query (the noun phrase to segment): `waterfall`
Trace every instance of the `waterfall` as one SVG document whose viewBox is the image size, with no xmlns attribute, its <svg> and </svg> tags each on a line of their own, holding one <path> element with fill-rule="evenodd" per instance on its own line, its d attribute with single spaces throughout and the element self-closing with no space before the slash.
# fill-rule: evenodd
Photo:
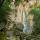
<svg viewBox="0 0 40 40">
<path fill-rule="evenodd" d="M 23 12 L 23 24 L 24 26 L 23 31 L 24 33 L 28 33 L 29 32 L 29 28 L 27 19 L 28 13 L 27 15 L 28 11 L 27 13 Z"/>
</svg>

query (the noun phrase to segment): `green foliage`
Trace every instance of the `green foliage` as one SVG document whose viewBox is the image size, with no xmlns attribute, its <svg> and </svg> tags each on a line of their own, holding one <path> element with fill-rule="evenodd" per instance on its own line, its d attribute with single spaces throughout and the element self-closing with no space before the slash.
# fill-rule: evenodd
<svg viewBox="0 0 40 40">
<path fill-rule="evenodd" d="M 0 9 L 0 21 L 4 21 L 9 13 L 7 11 L 11 10 L 9 6 L 10 4 L 10 0 L 5 0 L 3 4 Z"/>
<path fill-rule="evenodd" d="M 9 6 L 11 1 L 9 0 L 5 0 L 0 9 L 0 24 L 3 23 L 4 27 L 2 26 L 5 29 L 5 26 L 7 22 L 7 17 L 8 17 L 9 13 L 8 13 L 11 10 Z M 6 37 L 6 34 L 4 33 L 5 30 L 3 31 L 2 32 L 0 31 L 0 40 L 5 40 Z M 4 24 L 5 24 L 5 25 Z M 0 27 L 1 27 L 1 26 Z"/>
<path fill-rule="evenodd" d="M 15 4 L 18 5 L 20 5 L 18 4 L 22 1 L 20 0 L 16 0 Z"/>
<path fill-rule="evenodd" d="M 30 13 L 34 15 L 34 20 L 33 18 L 34 24 L 34 29 L 35 31 L 32 33 L 35 34 L 35 35 L 40 33 L 40 6 L 36 7 L 32 8 L 32 9 Z"/>
<path fill-rule="evenodd" d="M 1 9 L 5 10 L 9 10 L 11 8 L 9 6 L 11 2 L 9 1 L 11 0 L 5 0 L 1 8 Z"/>
</svg>

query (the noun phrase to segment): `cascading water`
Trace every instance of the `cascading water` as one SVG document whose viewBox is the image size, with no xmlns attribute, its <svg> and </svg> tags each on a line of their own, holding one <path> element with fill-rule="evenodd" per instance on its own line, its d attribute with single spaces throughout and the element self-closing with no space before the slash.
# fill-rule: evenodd
<svg viewBox="0 0 40 40">
<path fill-rule="evenodd" d="M 28 11 L 27 13 L 23 12 L 23 24 L 24 26 L 23 31 L 24 33 L 28 33 L 30 29 L 29 28 L 27 19 L 28 13 L 27 15 Z"/>
</svg>

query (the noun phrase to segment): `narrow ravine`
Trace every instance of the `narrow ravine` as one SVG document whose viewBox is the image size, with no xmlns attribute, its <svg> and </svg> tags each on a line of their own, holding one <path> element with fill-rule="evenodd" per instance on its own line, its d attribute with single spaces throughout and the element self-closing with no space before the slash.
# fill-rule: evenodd
<svg viewBox="0 0 40 40">
<path fill-rule="evenodd" d="M 13 22 L 13 21 L 17 23 L 22 23 L 23 24 L 24 28 L 23 28 L 23 31 L 24 33 L 30 33 L 31 30 L 30 30 L 30 26 L 28 26 L 28 20 L 27 20 L 28 12 L 29 10 L 28 9 L 29 9 L 29 5 L 28 4 L 26 5 L 26 2 L 25 2 L 22 4 L 20 3 L 20 5 L 16 7 L 17 12 L 16 12 L 17 17 L 15 17 L 13 11 L 15 8 L 11 7 L 12 8 L 12 12 L 11 13 L 12 15 L 9 16 L 11 20 Z M 13 23 L 9 23 L 8 29 L 9 31 L 6 32 L 7 37 L 6 38 L 7 40 L 16 40 L 16 38 L 13 36 L 13 30 L 12 31 L 10 30 L 12 28 L 13 29 Z M 14 4 L 11 5 L 14 6 Z M 22 5 L 24 4 L 25 6 Z M 17 20 L 15 21 L 15 19 Z M 13 3 L 13 2 L 12 2 Z M 28 6 L 27 6 L 28 5 Z M 20 27 L 21 28 L 21 27 Z"/>
</svg>

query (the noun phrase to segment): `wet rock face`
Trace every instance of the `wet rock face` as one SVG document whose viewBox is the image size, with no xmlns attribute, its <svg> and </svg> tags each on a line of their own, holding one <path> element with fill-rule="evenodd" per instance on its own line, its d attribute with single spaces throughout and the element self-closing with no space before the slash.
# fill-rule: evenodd
<svg viewBox="0 0 40 40">
<path fill-rule="evenodd" d="M 16 26 L 18 27 L 16 27 L 19 31 L 23 31 L 24 26 L 23 25 L 22 23 L 17 23 Z"/>
<path fill-rule="evenodd" d="M 29 2 L 31 0 L 25 0 L 23 1 Z"/>
</svg>

